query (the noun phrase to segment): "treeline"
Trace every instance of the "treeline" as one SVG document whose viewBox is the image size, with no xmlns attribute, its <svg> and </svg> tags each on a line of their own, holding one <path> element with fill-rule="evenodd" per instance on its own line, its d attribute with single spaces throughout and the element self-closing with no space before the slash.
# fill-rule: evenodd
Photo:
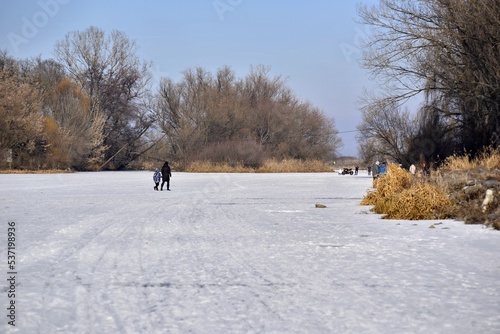
<svg viewBox="0 0 500 334">
<path fill-rule="evenodd" d="M 151 82 L 150 64 L 137 58 L 137 46 L 121 32 L 114 31 L 109 35 L 97 28 L 91 27 L 84 31 L 70 33 L 55 45 L 56 60 L 33 59 L 29 60 L 14 59 L 5 52 L 0 52 L 0 168 L 29 169 L 66 169 L 87 170 L 140 168 L 151 163 L 168 159 L 182 168 L 195 161 L 219 162 L 257 167 L 267 158 L 330 160 L 341 144 L 333 122 L 311 104 L 299 100 L 280 77 L 269 77 L 269 69 L 261 66 L 251 69 L 245 78 L 237 78 L 229 67 L 223 67 L 213 74 L 199 68 L 186 70 L 180 83 L 163 77 L 160 86 L 153 89 Z"/>
<path fill-rule="evenodd" d="M 66 168 L 72 166 L 78 169 L 90 168 L 102 160 L 104 138 L 103 137 L 104 118 L 91 114 L 89 97 L 71 80 L 63 72 L 60 66 L 52 61 L 18 61 L 8 57 L 3 53 L 0 57 L 0 153 L 0 167 L 37 169 L 42 168 Z"/>
<path fill-rule="evenodd" d="M 299 101 L 285 85 L 280 77 L 269 78 L 267 68 L 260 66 L 252 69 L 245 78 L 237 79 L 229 67 L 223 67 L 214 74 L 209 73 L 201 68 L 186 71 L 181 82 L 176 83 L 169 79 L 162 80 L 157 100 L 156 119 L 161 120 L 160 127 L 168 139 L 169 147 L 168 155 L 175 157 L 185 163 L 195 160 L 211 161 L 217 163 L 242 164 L 249 167 L 258 167 L 267 159 L 272 158 L 277 159 L 324 160 L 333 158 L 333 154 L 340 144 L 333 122 L 325 117 L 321 111 L 308 103 Z"/>
<path fill-rule="evenodd" d="M 367 94 L 362 112 L 363 120 L 359 127 L 360 151 L 366 160 L 384 157 L 406 164 L 421 162 L 439 162 L 453 154 L 469 154 L 475 156 L 487 148 L 497 149 L 500 141 L 500 2 L 496 0 L 381 0 L 378 6 L 360 6 L 359 11 L 362 22 L 372 27 L 372 34 L 365 48 L 363 65 L 382 81 L 384 89 L 377 95 Z M 421 98 L 423 102 L 417 113 L 400 108 L 401 104 L 413 97 Z"/>
</svg>

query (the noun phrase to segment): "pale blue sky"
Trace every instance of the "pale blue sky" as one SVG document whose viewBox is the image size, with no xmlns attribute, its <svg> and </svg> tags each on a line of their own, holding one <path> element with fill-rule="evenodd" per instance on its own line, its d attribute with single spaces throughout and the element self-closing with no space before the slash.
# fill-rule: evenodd
<svg viewBox="0 0 500 334">
<path fill-rule="evenodd" d="M 265 65 L 271 67 L 271 75 L 281 75 L 299 99 L 309 101 L 334 120 L 340 132 L 355 130 L 361 119 L 358 102 L 364 88 L 372 87 L 368 72 L 361 69 L 359 62 L 360 54 L 359 45 L 366 37 L 366 28 L 356 23 L 356 3 L 376 4 L 379 0 L 316 0 L 312 1 L 258 0 L 146 0 L 142 1 L 64 0 L 36 0 L 30 1 L 0 0 L 0 48 L 16 58 L 27 58 L 32 57 L 53 58 L 54 44 L 71 31 L 84 30 L 90 26 L 95 26 L 109 32 L 115 29 L 123 32 L 138 44 L 140 58 L 153 63 L 153 73 L 156 80 L 165 75 L 179 81 L 185 69 L 200 66 L 213 73 L 218 68 L 228 64 L 240 78 L 247 74 L 251 65 Z M 345 145 L 339 152 L 343 155 L 357 155 L 357 145 L 354 132 L 340 134 Z"/>
</svg>

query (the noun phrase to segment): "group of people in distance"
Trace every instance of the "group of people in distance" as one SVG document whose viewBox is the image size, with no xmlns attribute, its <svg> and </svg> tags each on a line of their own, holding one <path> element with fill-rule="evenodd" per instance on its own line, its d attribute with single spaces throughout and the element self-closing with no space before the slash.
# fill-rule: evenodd
<svg viewBox="0 0 500 334">
<path fill-rule="evenodd" d="M 165 182 L 167 185 L 167 190 L 170 190 L 171 168 L 166 160 L 161 169 L 157 168 L 156 169 L 153 175 L 153 180 L 155 184 L 153 189 L 156 191 L 161 190 L 162 192 Z M 372 167 L 368 167 L 368 174 L 372 174 L 374 180 L 387 171 L 387 166 L 385 162 L 380 163 L 379 161 L 376 161 Z M 414 164 L 412 164 L 409 169 L 409 172 L 414 175 L 416 174 L 416 168 Z M 359 167 L 356 165 L 355 170 L 356 176 L 358 173 Z M 426 166 L 427 165 L 423 164 L 423 170 L 425 171 Z M 162 181 L 161 186 L 160 185 L 160 181 Z M 158 189 L 159 185 L 161 189 Z"/>
<path fill-rule="evenodd" d="M 385 162 L 380 163 L 379 161 L 376 161 L 373 166 L 372 169 L 372 175 L 374 180 L 387 171 L 387 167 Z"/>
<path fill-rule="evenodd" d="M 387 171 L 387 167 L 385 162 L 380 163 L 379 161 L 376 161 L 372 167 L 369 167 L 369 174 L 371 169 L 373 178 L 373 180 L 377 179 L 379 177 Z M 422 163 L 422 168 L 418 170 L 421 173 L 417 176 L 421 176 L 420 174 L 422 174 L 427 175 L 428 173 L 428 167 L 426 163 Z M 415 165 L 416 164 L 411 164 L 409 168 L 409 172 L 413 175 L 417 175 L 417 169 Z"/>
<path fill-rule="evenodd" d="M 154 189 L 156 191 L 160 190 L 158 188 L 160 183 L 160 181 L 162 181 L 160 191 L 161 189 L 162 192 L 165 182 L 167 185 L 167 190 L 171 191 L 170 190 L 170 185 L 171 169 L 167 161 L 162 165 L 161 171 L 157 167 L 153 175 L 153 180 L 155 184 Z"/>
</svg>

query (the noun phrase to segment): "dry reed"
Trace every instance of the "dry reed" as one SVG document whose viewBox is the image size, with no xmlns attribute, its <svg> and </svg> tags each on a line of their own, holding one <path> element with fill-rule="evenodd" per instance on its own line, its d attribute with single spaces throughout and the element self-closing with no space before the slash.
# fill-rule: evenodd
<svg viewBox="0 0 500 334">
<path fill-rule="evenodd" d="M 204 161 L 199 161 L 191 163 L 185 170 L 186 172 L 201 173 L 282 173 L 294 173 L 317 172 L 332 172 L 332 168 L 327 163 L 316 160 L 307 161 L 291 159 L 288 159 L 280 161 L 272 159 L 264 162 L 262 166 L 256 168 L 244 166 L 240 164 L 233 165 L 225 164 L 220 164 Z"/>
<path fill-rule="evenodd" d="M 245 167 L 239 164 L 233 165 L 226 164 L 220 163 L 214 163 L 207 161 L 197 161 L 192 163 L 186 168 L 185 172 L 198 173 L 246 173 L 253 172 L 253 169 Z"/>
<path fill-rule="evenodd" d="M 57 169 L 53 169 L 27 170 L 7 169 L 5 170 L 0 170 L 0 174 L 56 174 L 69 173 L 73 173 L 74 171 L 75 170 L 67 169 L 61 170 Z"/>
<path fill-rule="evenodd" d="M 461 156 L 455 155 L 448 157 L 441 168 L 443 170 L 449 171 L 452 170 L 469 170 L 480 167 L 484 167 L 488 170 L 492 170 L 496 168 L 500 168 L 500 153 L 491 148 L 484 151 L 475 158 L 472 158 L 468 155 Z"/>
<path fill-rule="evenodd" d="M 280 161 L 272 159 L 264 162 L 262 166 L 257 169 L 256 172 L 261 173 L 305 173 L 309 172 L 313 173 L 318 172 L 332 172 L 332 168 L 326 163 L 322 161 L 316 160 L 307 160 L 287 159 Z"/>
<path fill-rule="evenodd" d="M 447 196 L 438 186 L 430 184 L 416 178 L 405 170 L 394 164 L 389 164 L 387 173 L 377 180 L 375 190 L 368 193 L 361 202 L 361 205 L 373 205 L 373 211 L 380 214 L 384 214 L 383 218 L 392 219 L 407 219 L 411 220 L 424 219 L 435 219 L 446 218 L 451 203 Z"/>
</svg>

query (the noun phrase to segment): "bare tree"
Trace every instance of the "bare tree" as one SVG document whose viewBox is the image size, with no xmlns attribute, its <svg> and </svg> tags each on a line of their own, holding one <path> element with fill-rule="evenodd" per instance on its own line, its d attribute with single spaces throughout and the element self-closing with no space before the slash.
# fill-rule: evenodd
<svg viewBox="0 0 500 334">
<path fill-rule="evenodd" d="M 159 93 L 157 98 L 156 119 L 162 132 L 166 134 L 168 143 L 167 145 L 170 149 L 169 155 L 182 162 L 187 162 L 193 153 L 199 153 L 204 144 L 203 126 L 201 117 L 203 110 L 196 107 L 196 101 L 191 109 L 191 99 L 196 99 L 196 89 L 189 86 L 187 82 L 178 83 L 174 83 L 171 79 L 163 78 L 160 84 Z"/>
<path fill-rule="evenodd" d="M 170 144 L 172 156 L 183 162 L 199 159 L 230 163 L 240 163 L 255 166 L 262 162 L 263 157 L 310 159 L 330 159 L 340 144 L 333 121 L 327 119 L 322 112 L 308 103 L 299 101 L 285 85 L 281 77 L 269 78 L 269 68 L 261 67 L 252 68 L 249 75 L 242 79 L 237 79 L 229 67 L 223 67 L 214 75 L 200 68 L 185 71 L 183 82 L 175 83 L 169 78 L 162 79 L 158 96 L 157 119 Z"/>
<path fill-rule="evenodd" d="M 104 156 L 105 151 L 104 140 L 104 118 L 100 115 L 92 115 L 89 107 L 90 103 L 89 98 L 77 85 L 68 78 L 62 78 L 55 88 L 55 93 L 49 102 L 51 106 L 53 117 L 58 123 L 62 131 L 67 148 L 68 153 L 71 158 L 72 167 L 79 169 L 95 169 Z"/>
<path fill-rule="evenodd" d="M 402 111 L 396 103 L 386 104 L 381 100 L 377 106 L 373 103 L 363 109 L 363 118 L 362 122 L 358 127 L 359 132 L 357 136 L 360 147 L 360 153 L 367 163 L 374 160 L 387 159 L 408 165 L 416 161 L 409 154 L 410 147 L 417 131 L 414 118 L 410 114 L 408 110 Z"/>
<path fill-rule="evenodd" d="M 38 58 L 30 69 L 31 75 L 43 99 L 42 111 L 45 118 L 45 126 L 48 138 L 47 166 L 51 168 L 66 168 L 71 167 L 79 170 L 95 168 L 99 161 L 103 159 L 105 150 L 104 141 L 104 118 L 100 115 L 92 115 L 90 108 L 90 99 L 87 93 L 71 78 L 67 74 L 62 65 L 52 60 L 42 60 Z"/>
<path fill-rule="evenodd" d="M 148 115 L 149 110 L 144 109 L 141 100 L 146 95 L 149 78 L 149 64 L 141 62 L 136 55 L 137 47 L 126 35 L 118 31 L 113 31 L 109 37 L 101 30 L 93 26 L 82 32 L 73 32 L 66 35 L 65 39 L 56 44 L 55 53 L 71 76 L 90 97 L 90 111 L 93 117 L 101 117 L 105 120 L 104 127 L 104 141 L 103 145 L 107 148 L 105 158 L 116 168 L 124 168 L 130 163 L 138 146 L 142 145 L 142 136 L 151 125 L 153 120 Z"/>
<path fill-rule="evenodd" d="M 12 167 L 17 168 L 38 168 L 40 165 L 38 156 L 45 153 L 46 145 L 44 134 L 44 123 L 41 111 L 42 107 L 42 98 L 38 90 L 33 86 L 20 68 L 20 63 L 9 57 L 4 52 L 0 58 L 0 102 L 0 145 L 0 149 L 12 153 Z"/>
<path fill-rule="evenodd" d="M 377 77 L 381 80 L 384 90 L 380 96 L 372 101 L 375 106 L 382 100 L 385 105 L 402 102 L 412 97 L 423 93 L 426 98 L 425 114 L 436 113 L 441 120 L 441 125 L 449 126 L 448 132 L 453 131 L 462 139 L 447 151 L 464 149 L 474 153 L 489 145 L 498 146 L 498 134 L 500 130 L 500 94 L 498 82 L 500 82 L 500 3 L 495 0 L 421 0 L 417 1 L 405 0 L 381 0 L 379 5 L 374 7 L 360 6 L 359 11 L 362 22 L 373 27 L 373 34 L 365 49 L 364 64 Z M 437 156 L 437 151 L 429 155 Z"/>
</svg>

